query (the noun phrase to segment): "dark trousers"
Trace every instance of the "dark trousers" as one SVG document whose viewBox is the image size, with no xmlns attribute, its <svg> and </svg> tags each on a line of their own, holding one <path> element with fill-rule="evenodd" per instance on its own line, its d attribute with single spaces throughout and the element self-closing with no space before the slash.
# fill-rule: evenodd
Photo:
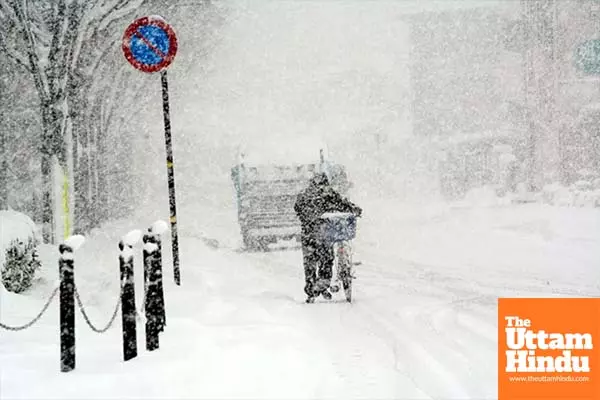
<svg viewBox="0 0 600 400">
<path fill-rule="evenodd" d="M 332 278 L 332 269 L 334 260 L 333 247 L 319 241 L 315 235 L 303 234 L 301 238 L 305 278 L 305 285 L 304 290 L 307 295 L 317 295 L 329 286 Z"/>
</svg>

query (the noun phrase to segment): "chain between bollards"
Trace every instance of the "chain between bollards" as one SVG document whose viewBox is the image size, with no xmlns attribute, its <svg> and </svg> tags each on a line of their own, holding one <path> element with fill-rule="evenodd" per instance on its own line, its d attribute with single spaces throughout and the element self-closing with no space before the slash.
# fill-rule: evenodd
<svg viewBox="0 0 600 400">
<path fill-rule="evenodd" d="M 11 326 L 4 324 L 0 322 L 0 328 L 10 331 L 19 331 L 24 330 L 32 326 L 39 321 L 48 309 L 50 305 L 56 296 L 59 292 L 60 287 L 58 285 L 53 291 L 43 307 L 36 317 L 34 317 L 31 321 L 26 324 L 19 326 Z"/>
</svg>

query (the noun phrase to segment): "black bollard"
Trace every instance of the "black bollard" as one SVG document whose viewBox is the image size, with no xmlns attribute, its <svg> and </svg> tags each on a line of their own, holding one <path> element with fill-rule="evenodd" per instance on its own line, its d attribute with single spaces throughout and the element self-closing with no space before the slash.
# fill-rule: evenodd
<svg viewBox="0 0 600 400">
<path fill-rule="evenodd" d="M 166 313 L 163 282 L 163 277 L 162 248 L 162 240 L 159 235 L 155 235 L 156 241 L 158 248 L 155 271 L 156 271 L 156 282 L 158 295 L 158 299 L 159 327 L 160 332 L 163 332 L 166 325 Z"/>
<path fill-rule="evenodd" d="M 61 354 L 61 372 L 68 372 L 75 369 L 75 320 L 74 281 L 74 264 L 73 249 L 65 244 L 59 244 L 59 251 L 60 255 L 59 260 L 60 292 L 60 332 Z"/>
<path fill-rule="evenodd" d="M 156 235 L 146 234 L 143 237 L 144 248 L 143 252 L 144 264 L 144 279 L 146 292 L 144 305 L 146 317 L 146 349 L 150 352 L 159 348 L 159 333 L 162 329 L 160 305 L 161 305 L 157 282 L 160 270 L 159 266 L 160 260 L 159 254 L 160 248 L 157 243 L 157 239 Z"/>
<path fill-rule="evenodd" d="M 121 301 L 122 315 L 123 349 L 124 361 L 127 361 L 137 356 L 136 314 L 135 296 L 134 273 L 132 247 L 120 241 L 119 246 L 121 253 L 119 256 L 121 281 L 122 287 Z"/>
</svg>

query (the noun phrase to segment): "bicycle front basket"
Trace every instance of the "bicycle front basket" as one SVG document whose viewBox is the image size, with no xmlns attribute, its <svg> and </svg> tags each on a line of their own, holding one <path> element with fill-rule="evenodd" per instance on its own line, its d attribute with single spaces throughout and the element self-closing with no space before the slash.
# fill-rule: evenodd
<svg viewBox="0 0 600 400">
<path fill-rule="evenodd" d="M 327 243 L 331 243 L 355 239 L 356 234 L 356 218 L 354 214 L 350 213 L 326 213 L 321 217 L 322 221 L 321 230 L 322 239 Z"/>
</svg>

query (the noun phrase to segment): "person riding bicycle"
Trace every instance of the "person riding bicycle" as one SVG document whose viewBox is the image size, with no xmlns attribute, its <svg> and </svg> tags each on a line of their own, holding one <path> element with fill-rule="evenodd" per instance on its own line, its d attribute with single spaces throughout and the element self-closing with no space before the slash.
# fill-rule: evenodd
<svg viewBox="0 0 600 400">
<path fill-rule="evenodd" d="M 333 247 L 323 242 L 320 238 L 321 216 L 328 212 L 350 212 L 358 216 L 362 215 L 362 209 L 341 195 L 331 187 L 326 173 L 318 173 L 310 181 L 308 187 L 299 194 L 295 203 L 294 209 L 301 223 L 301 239 L 305 277 L 305 284 L 304 291 L 308 296 L 308 301 L 320 295 L 330 300 L 332 296 L 328 289 L 331 282 L 334 258 Z M 317 278 L 317 267 L 318 269 L 318 281 Z"/>
</svg>

